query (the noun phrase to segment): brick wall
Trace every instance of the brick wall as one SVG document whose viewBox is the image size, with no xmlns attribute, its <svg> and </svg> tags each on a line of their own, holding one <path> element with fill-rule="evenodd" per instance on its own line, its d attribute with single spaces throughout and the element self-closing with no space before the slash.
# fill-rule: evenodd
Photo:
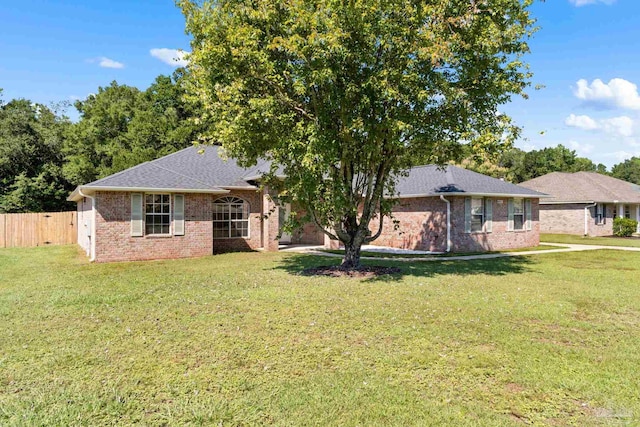
<svg viewBox="0 0 640 427">
<path fill-rule="evenodd" d="M 394 230 L 394 223 L 386 218 L 382 235 L 371 244 L 406 249 L 442 252 L 446 251 L 446 203 L 436 197 L 420 198 L 401 199 L 400 204 L 394 208 L 394 219 L 399 221 L 399 227 Z M 465 197 L 447 197 L 451 204 L 451 236 L 453 252 L 470 252 L 490 250 L 503 250 L 537 246 L 539 242 L 539 217 L 538 200 L 532 199 L 532 231 L 507 231 L 508 207 L 508 198 L 493 198 L 493 231 L 489 233 L 465 233 L 464 228 Z M 377 222 L 373 221 L 371 227 L 373 234 L 377 229 Z"/>
<path fill-rule="evenodd" d="M 96 223 L 95 227 L 96 249 L 96 262 L 123 261 L 193 257 L 209 255 L 213 252 L 212 229 L 212 209 L 211 204 L 214 196 L 209 194 L 185 194 L 185 236 L 153 236 L 131 237 L 131 192 L 97 192 L 95 196 L 96 200 Z"/>
<path fill-rule="evenodd" d="M 540 212 L 541 233 L 556 233 L 565 234 L 584 235 L 585 230 L 584 213 L 584 209 L 587 204 L 551 204 L 547 205 L 541 205 Z M 605 224 L 596 225 L 595 208 L 589 208 L 587 221 L 588 227 L 588 234 L 592 236 L 605 236 L 613 234 L 613 227 L 614 205 L 610 204 L 606 206 Z"/>
<path fill-rule="evenodd" d="M 427 198 L 418 198 L 400 199 L 400 203 L 393 208 L 393 218 L 385 218 L 383 224 L 383 231 L 380 237 L 370 244 L 375 245 L 386 246 L 405 249 L 441 252 L 446 249 L 446 204 L 438 198 L 431 197 Z M 378 231 L 379 219 L 373 219 L 370 225 L 371 232 L 374 234 Z M 397 230 L 394 220 L 399 222 Z"/>
<path fill-rule="evenodd" d="M 537 199 L 532 199 L 531 207 L 532 211 L 531 220 L 531 231 L 507 231 L 508 219 L 508 198 L 492 198 L 493 204 L 493 221 L 491 233 L 464 233 L 464 197 L 451 197 L 452 223 L 452 252 L 496 251 L 538 246 L 540 229 L 539 212 L 539 204 Z"/>
</svg>

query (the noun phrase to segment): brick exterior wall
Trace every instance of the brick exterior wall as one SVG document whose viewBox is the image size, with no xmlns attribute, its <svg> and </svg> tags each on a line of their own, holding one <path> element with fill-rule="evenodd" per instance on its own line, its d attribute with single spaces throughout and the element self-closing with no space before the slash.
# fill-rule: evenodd
<svg viewBox="0 0 640 427">
<path fill-rule="evenodd" d="M 400 203 L 394 209 L 394 219 L 399 221 L 399 228 L 395 230 L 393 221 L 385 220 L 382 236 L 371 244 L 406 249 L 442 252 L 446 251 L 446 203 L 436 197 L 401 199 Z M 451 204 L 451 228 L 452 252 L 470 252 L 514 249 L 537 246 L 539 242 L 539 207 L 537 199 L 532 199 L 531 231 L 507 231 L 508 209 L 508 198 L 493 198 L 493 222 L 492 233 L 465 233 L 465 197 L 447 197 Z M 372 232 L 377 231 L 377 224 L 372 223 Z"/>
<path fill-rule="evenodd" d="M 588 204 L 549 204 L 540 206 L 540 213 L 541 233 L 547 233 L 584 235 L 585 231 L 584 215 L 584 209 Z M 615 207 L 613 204 L 606 205 L 605 224 L 596 224 L 596 211 L 594 207 L 589 208 L 588 219 L 588 234 L 591 236 L 608 236 L 613 234 L 613 220 L 615 212 Z"/>
<path fill-rule="evenodd" d="M 531 199 L 531 231 L 507 231 L 508 219 L 508 198 L 493 198 L 493 215 L 492 233 L 464 233 L 464 197 L 451 197 L 452 221 L 452 234 L 453 252 L 497 251 L 538 246 L 540 229 L 539 212 L 539 206 L 538 199 Z"/>
<path fill-rule="evenodd" d="M 96 200 L 96 223 L 95 227 L 96 249 L 96 262 L 125 261 L 195 257 L 209 255 L 213 252 L 212 229 L 212 212 L 211 203 L 214 196 L 209 194 L 185 194 L 185 236 L 153 236 L 131 237 L 131 192 L 97 192 L 95 196 Z"/>
<path fill-rule="evenodd" d="M 233 191 L 225 196 L 206 194 L 184 194 L 185 206 L 185 235 L 131 237 L 131 192 L 96 192 L 96 221 L 93 232 L 96 240 L 96 262 L 182 258 L 203 256 L 215 253 L 259 249 L 278 250 L 277 235 L 279 231 L 278 208 L 269 197 L 268 190 L 262 193 L 255 191 Z M 442 252 L 446 250 L 446 204 L 437 197 L 402 199 L 394 209 L 394 218 L 400 226 L 395 230 L 395 222 L 386 218 L 381 236 L 372 244 L 408 249 Z M 532 200 L 532 231 L 507 232 L 507 199 L 493 199 L 493 233 L 464 233 L 464 197 L 448 197 L 451 202 L 452 252 L 463 252 L 512 249 L 539 245 L 539 235 L 538 200 Z M 223 239 L 213 239 L 213 203 L 217 198 L 226 196 L 239 197 L 250 204 L 250 223 L 249 238 Z M 328 240 L 314 224 L 306 224 L 292 236 L 292 243 L 313 244 L 322 244 Z M 372 233 L 377 231 L 377 221 L 372 221 Z"/>
<path fill-rule="evenodd" d="M 393 218 L 385 218 L 383 224 L 383 231 L 380 237 L 370 244 L 406 249 L 442 252 L 446 249 L 446 204 L 438 198 L 432 197 L 400 199 L 400 203 L 393 208 Z M 371 233 L 377 233 L 379 225 L 379 219 L 373 219 L 370 225 Z M 395 228 L 396 223 L 393 221 L 398 221 L 399 228 Z"/>
</svg>

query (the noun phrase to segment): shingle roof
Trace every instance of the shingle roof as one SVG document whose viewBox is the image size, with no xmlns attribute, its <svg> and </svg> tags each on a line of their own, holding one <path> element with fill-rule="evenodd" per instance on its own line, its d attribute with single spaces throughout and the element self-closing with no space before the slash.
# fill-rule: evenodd
<svg viewBox="0 0 640 427">
<path fill-rule="evenodd" d="M 539 192 L 462 168 L 450 165 L 441 168 L 434 165 L 412 167 L 407 177 L 400 178 L 396 188 L 400 197 L 421 196 L 431 196 L 453 194 L 484 195 L 519 196 L 539 198 L 546 195 Z"/>
<path fill-rule="evenodd" d="M 592 172 L 578 172 L 574 173 L 554 172 L 522 183 L 519 185 L 538 191 L 546 193 L 552 196 L 540 203 L 588 203 L 612 203 L 616 202 L 625 203 L 640 203 L 640 186 L 608 176 Z"/>
<path fill-rule="evenodd" d="M 234 159 L 221 157 L 222 149 L 217 146 L 193 146 L 153 161 L 147 162 L 79 187 L 70 197 L 71 201 L 79 198 L 79 188 L 84 192 L 102 189 L 119 190 L 142 189 L 146 191 L 153 189 L 200 192 L 225 192 L 230 188 L 257 188 L 250 181 L 269 171 L 270 165 L 269 161 L 261 161 L 255 167 L 248 168 L 240 167 Z M 401 197 L 416 196 L 433 196 L 441 194 L 503 195 L 539 197 L 544 196 L 535 191 L 464 169 L 449 165 L 443 169 L 430 165 L 416 167 L 410 170 L 408 176 L 400 178 L 397 188 Z"/>
</svg>

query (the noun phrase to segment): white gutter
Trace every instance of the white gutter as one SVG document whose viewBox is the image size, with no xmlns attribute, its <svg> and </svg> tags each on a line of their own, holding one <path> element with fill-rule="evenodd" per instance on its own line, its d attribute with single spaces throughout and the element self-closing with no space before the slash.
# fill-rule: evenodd
<svg viewBox="0 0 640 427">
<path fill-rule="evenodd" d="M 524 194 L 502 193 L 483 193 L 451 192 L 447 192 L 446 195 L 447 197 L 452 196 L 470 196 L 483 197 L 506 198 L 537 198 L 541 199 L 546 198 L 550 198 L 554 197 L 549 195 L 543 194 Z M 401 194 L 393 198 L 401 199 L 408 198 L 433 197 L 440 195 L 440 193 L 419 193 L 415 194 Z"/>
<path fill-rule="evenodd" d="M 95 197 L 83 193 L 81 188 L 78 188 L 78 194 L 82 197 L 89 198 L 92 202 L 91 226 L 90 247 L 90 262 L 94 262 L 95 258 L 96 226 L 96 204 Z"/>
<path fill-rule="evenodd" d="M 440 195 L 440 199 L 446 203 L 447 207 L 447 247 L 446 251 L 448 254 L 451 250 L 452 243 L 451 240 L 451 208 L 450 201 L 446 199 L 445 199 L 443 195 Z"/>
<path fill-rule="evenodd" d="M 589 209 L 597 206 L 597 203 L 593 203 L 595 204 L 585 206 L 584 211 L 584 236 L 588 236 L 588 225 Z"/>
</svg>

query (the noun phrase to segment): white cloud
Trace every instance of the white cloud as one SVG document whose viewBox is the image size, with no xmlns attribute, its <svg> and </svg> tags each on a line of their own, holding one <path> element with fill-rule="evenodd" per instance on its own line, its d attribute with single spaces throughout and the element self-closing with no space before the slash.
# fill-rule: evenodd
<svg viewBox="0 0 640 427">
<path fill-rule="evenodd" d="M 614 157 L 618 162 L 622 162 L 632 157 L 636 157 L 640 156 L 640 151 L 637 151 L 634 153 L 621 150 L 622 151 L 616 151 L 611 153 L 607 153 L 606 156 L 609 157 Z"/>
<path fill-rule="evenodd" d="M 612 134 L 626 137 L 630 137 L 634 135 L 634 121 L 630 118 L 626 116 L 619 117 L 615 117 L 610 119 L 604 119 L 600 121 L 600 125 L 603 131 Z"/>
<path fill-rule="evenodd" d="M 599 129 L 599 125 L 595 120 L 588 116 L 584 115 L 577 116 L 572 114 L 565 119 L 565 123 L 567 126 L 574 127 L 585 130 L 592 130 Z"/>
<path fill-rule="evenodd" d="M 620 78 L 614 78 L 606 84 L 601 79 L 595 79 L 590 85 L 586 79 L 581 79 L 577 82 L 577 86 L 574 90 L 574 94 L 577 98 L 596 105 L 612 108 L 616 107 L 625 109 L 640 110 L 640 97 L 637 86 L 631 82 Z"/>
<path fill-rule="evenodd" d="M 577 116 L 571 113 L 565 120 L 565 125 L 588 131 L 601 131 L 615 136 L 626 137 L 632 137 L 635 133 L 635 124 L 634 120 L 627 116 L 622 116 L 605 119 L 596 120 L 586 115 Z"/>
<path fill-rule="evenodd" d="M 150 50 L 150 55 L 160 60 L 165 63 L 175 67 L 184 67 L 188 65 L 188 60 L 184 57 L 189 53 L 182 50 L 177 49 L 161 48 L 155 48 Z"/>
<path fill-rule="evenodd" d="M 614 4 L 616 0 L 569 0 L 570 3 L 577 7 L 579 7 L 587 5 L 600 3 L 608 5 Z"/>
<path fill-rule="evenodd" d="M 569 147 L 574 150 L 580 155 L 585 157 L 592 153 L 595 147 L 591 144 L 582 144 L 576 141 L 571 140 L 570 142 L 569 140 Z"/>
<path fill-rule="evenodd" d="M 120 69 L 124 68 L 124 64 L 106 57 L 100 57 L 90 62 L 98 62 L 99 66 L 106 68 Z"/>
</svg>

